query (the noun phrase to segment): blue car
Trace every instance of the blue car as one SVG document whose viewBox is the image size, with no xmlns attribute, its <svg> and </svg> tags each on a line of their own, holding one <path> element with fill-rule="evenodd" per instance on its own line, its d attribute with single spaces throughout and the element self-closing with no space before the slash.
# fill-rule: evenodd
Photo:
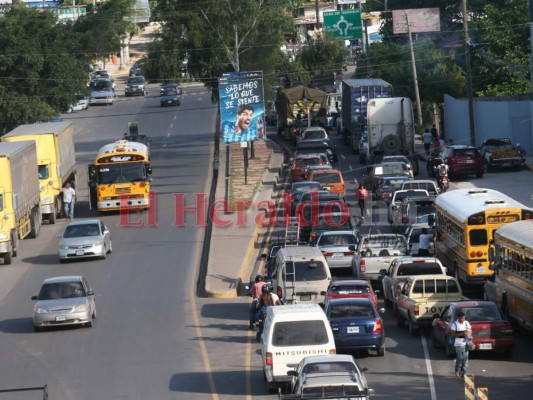
<svg viewBox="0 0 533 400">
<path fill-rule="evenodd" d="M 378 312 L 370 299 L 364 298 L 343 298 L 339 299 L 333 299 L 327 302 L 325 310 L 333 332 L 336 347 L 337 351 L 375 350 L 378 356 L 384 356 L 385 352 L 385 335 L 383 322 Z M 384 308 L 379 310 L 384 313 Z"/>
</svg>

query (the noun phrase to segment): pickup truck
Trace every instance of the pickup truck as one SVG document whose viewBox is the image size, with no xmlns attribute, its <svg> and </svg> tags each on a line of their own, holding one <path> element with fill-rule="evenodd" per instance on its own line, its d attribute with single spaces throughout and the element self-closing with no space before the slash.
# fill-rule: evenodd
<svg viewBox="0 0 533 400">
<path fill-rule="evenodd" d="M 403 200 L 407 198 L 411 199 L 422 198 L 428 198 L 429 194 L 427 190 L 417 189 L 409 189 L 407 190 L 399 190 L 395 191 L 392 197 L 391 201 L 389 205 L 389 211 L 388 215 L 390 223 L 396 226 L 402 225 L 402 221 L 404 224 L 408 222 L 402 219 L 402 215 L 401 204 Z"/>
<path fill-rule="evenodd" d="M 414 335 L 418 334 L 420 327 L 430 327 L 435 314 L 439 314 L 451 303 L 464 300 L 464 298 L 459 283 L 455 278 L 439 274 L 437 275 L 430 275 L 410 276 L 404 284 L 396 299 L 394 310 L 395 318 L 398 326 L 402 326 L 407 322 L 410 334 Z"/>
<path fill-rule="evenodd" d="M 397 296 L 409 276 L 413 276 L 433 274 L 439 274 L 446 275 L 446 269 L 438 259 L 433 257 L 406 257 L 395 258 L 388 269 L 384 269 L 380 270 L 380 276 L 382 276 L 382 281 L 384 301 L 386 307 L 392 306 L 395 302 Z"/>
<path fill-rule="evenodd" d="M 388 268 L 393 259 L 398 257 L 407 255 L 408 250 L 407 241 L 403 235 L 391 234 L 369 234 L 362 236 L 356 248 L 353 246 L 355 254 L 352 260 L 352 268 L 356 279 L 362 279 L 374 281 L 378 281 L 380 277 L 379 271 L 384 268 Z"/>
<path fill-rule="evenodd" d="M 499 167 L 513 167 L 519 170 L 521 169 L 522 159 L 520 149 L 518 146 L 513 145 L 509 138 L 501 138 L 497 139 L 488 139 L 483 142 L 480 148 L 480 152 L 483 156 L 486 167 L 489 172 L 493 169 Z"/>
</svg>

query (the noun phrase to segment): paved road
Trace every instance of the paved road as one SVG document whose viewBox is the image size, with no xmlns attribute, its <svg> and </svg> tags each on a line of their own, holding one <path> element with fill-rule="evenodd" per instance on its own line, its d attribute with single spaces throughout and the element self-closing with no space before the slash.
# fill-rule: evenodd
<svg viewBox="0 0 533 400">
<path fill-rule="evenodd" d="M 74 121 L 79 175 L 78 183 L 79 199 L 76 209 L 76 218 L 95 216 L 87 207 L 86 173 L 84 165 L 93 160 L 99 147 L 120 138 L 127 129 L 127 121 L 138 121 L 142 132 L 152 137 L 153 189 L 157 194 L 157 227 L 127 227 L 119 225 L 119 215 L 102 216 L 112 233 L 114 253 L 104 261 L 87 261 L 59 265 L 57 258 L 57 235 L 66 223 L 44 226 L 39 239 L 23 241 L 19 255 L 13 265 L 0 268 L 2 276 L 0 311 L 0 388 L 49 384 L 50 399 L 168 399 L 183 398 L 180 393 L 190 387 L 208 386 L 197 329 L 195 299 L 199 260 L 204 228 L 195 226 L 192 212 L 187 217 L 187 228 L 173 227 L 175 212 L 173 193 L 204 193 L 210 184 L 213 136 L 216 112 L 206 91 L 199 87 L 186 89 L 182 107 L 159 107 L 158 87 L 154 87 L 148 98 L 124 98 L 119 84 L 119 98 L 115 105 L 96 107 L 64 117 Z M 34 334 L 31 325 L 32 295 L 36 294 L 44 278 L 66 274 L 83 274 L 95 290 L 98 314 L 95 328 L 63 329 Z M 131 222 L 140 216 L 132 213 Z M 185 398 L 206 398 L 200 395 Z"/>
</svg>

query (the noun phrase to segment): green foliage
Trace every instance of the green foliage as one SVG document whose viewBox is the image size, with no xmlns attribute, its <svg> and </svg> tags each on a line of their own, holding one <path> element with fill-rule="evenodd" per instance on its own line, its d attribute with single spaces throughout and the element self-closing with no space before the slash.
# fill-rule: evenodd
<svg viewBox="0 0 533 400">
<path fill-rule="evenodd" d="M 310 72 L 312 78 L 318 77 L 331 76 L 335 73 L 341 73 L 343 66 L 348 55 L 348 51 L 342 46 L 340 40 L 330 39 L 324 39 L 311 42 L 302 49 L 298 55 L 298 59 L 305 70 Z"/>
</svg>

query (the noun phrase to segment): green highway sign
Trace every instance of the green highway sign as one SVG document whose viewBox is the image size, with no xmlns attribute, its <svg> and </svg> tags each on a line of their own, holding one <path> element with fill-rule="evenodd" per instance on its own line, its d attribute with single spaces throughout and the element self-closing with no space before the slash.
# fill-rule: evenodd
<svg viewBox="0 0 533 400">
<path fill-rule="evenodd" d="M 324 32 L 328 35 L 341 39 L 362 39 L 363 37 L 361 18 L 360 10 L 341 10 L 343 11 L 323 12 L 323 19 L 324 21 L 323 26 Z"/>
</svg>

